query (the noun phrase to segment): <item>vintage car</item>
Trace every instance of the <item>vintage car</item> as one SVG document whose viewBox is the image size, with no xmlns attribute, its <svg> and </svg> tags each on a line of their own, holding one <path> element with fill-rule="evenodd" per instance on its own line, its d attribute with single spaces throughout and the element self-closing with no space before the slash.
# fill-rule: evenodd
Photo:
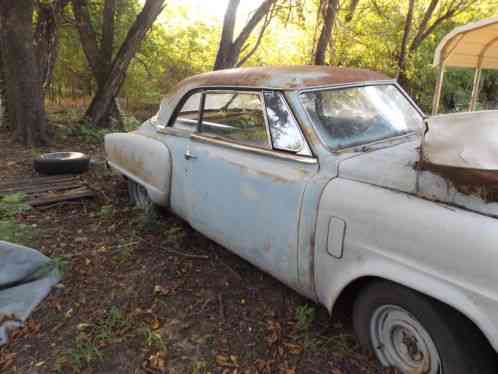
<svg viewBox="0 0 498 374">
<path fill-rule="evenodd" d="M 402 373 L 497 374 L 498 324 L 498 135 L 498 112 L 453 114 L 428 119 L 397 83 L 381 73 L 358 69 L 305 66 L 229 69 L 198 75 L 181 82 L 162 103 L 158 114 L 130 133 L 113 133 L 104 138 L 108 164 L 128 179 L 131 199 L 140 205 L 156 204 L 168 208 L 197 230 L 309 298 L 325 306 L 331 313 L 340 300 L 343 308 L 350 308 L 359 342 L 371 349 L 384 367 L 397 367 Z"/>
</svg>

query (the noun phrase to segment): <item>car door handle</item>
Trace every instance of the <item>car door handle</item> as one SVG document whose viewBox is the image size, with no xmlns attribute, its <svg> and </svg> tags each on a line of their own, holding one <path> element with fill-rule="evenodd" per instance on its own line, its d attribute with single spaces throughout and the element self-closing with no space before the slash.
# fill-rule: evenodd
<svg viewBox="0 0 498 374">
<path fill-rule="evenodd" d="M 186 160 L 198 159 L 197 158 L 197 157 L 191 154 L 190 151 L 191 150 L 187 150 L 184 156 Z"/>
</svg>

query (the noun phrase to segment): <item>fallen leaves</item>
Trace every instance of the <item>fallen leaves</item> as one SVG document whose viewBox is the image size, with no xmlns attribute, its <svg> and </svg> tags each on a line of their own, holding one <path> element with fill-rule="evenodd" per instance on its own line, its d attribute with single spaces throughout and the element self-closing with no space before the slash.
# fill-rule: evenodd
<svg viewBox="0 0 498 374">
<path fill-rule="evenodd" d="M 166 373 L 166 366 L 167 360 L 166 353 L 165 353 L 161 351 L 150 355 L 147 361 L 146 368 L 156 370 L 162 373 Z"/>
</svg>

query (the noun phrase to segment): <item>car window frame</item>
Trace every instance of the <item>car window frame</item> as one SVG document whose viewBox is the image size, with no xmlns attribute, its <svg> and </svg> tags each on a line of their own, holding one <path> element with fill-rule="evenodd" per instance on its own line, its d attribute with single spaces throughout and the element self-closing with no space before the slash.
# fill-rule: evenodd
<svg viewBox="0 0 498 374">
<path fill-rule="evenodd" d="M 158 131 L 167 135 L 187 137 L 193 140 L 215 144 L 224 147 L 233 148 L 248 152 L 265 155 L 271 157 L 308 164 L 318 164 L 318 159 L 312 150 L 309 142 L 304 132 L 301 124 L 287 98 L 283 91 L 266 88 L 220 86 L 216 87 L 202 86 L 203 87 L 194 88 L 184 94 L 177 104 L 172 114 L 165 127 Z M 176 128 L 173 127 L 179 113 L 188 99 L 196 93 L 204 93 L 213 91 L 230 91 L 228 92 L 241 91 L 251 93 L 259 93 L 263 95 L 263 91 L 269 91 L 280 92 L 285 102 L 297 124 L 307 147 L 310 151 L 310 155 L 302 155 L 273 148 L 267 115 L 266 107 L 266 103 L 263 96 L 263 109 L 266 128 L 270 143 L 270 148 L 265 148 L 243 144 L 230 139 L 212 136 L 198 131 L 204 106 L 204 95 L 202 95 L 200 106 L 200 113 L 198 125 L 192 127 L 192 131 Z"/>
<path fill-rule="evenodd" d="M 210 88 L 202 90 L 201 106 L 199 122 L 198 122 L 196 134 L 215 139 L 233 143 L 247 147 L 253 147 L 257 149 L 273 150 L 272 140 L 267 116 L 266 115 L 266 107 L 263 94 L 263 90 L 257 89 L 253 90 L 243 89 L 217 88 L 209 89 Z M 267 142 L 266 146 L 260 146 L 239 141 L 226 137 L 211 134 L 201 131 L 201 126 L 203 121 L 206 98 L 207 94 L 245 94 L 256 95 L 259 97 L 264 121 Z"/>
<path fill-rule="evenodd" d="M 297 128 L 302 141 L 302 148 L 298 151 L 287 150 L 274 147 L 273 136 L 272 138 L 271 132 L 270 125 L 271 127 L 270 121 L 268 117 L 268 107 L 265 99 L 264 105 L 265 107 L 265 114 L 270 134 L 272 146 L 273 151 L 278 152 L 284 152 L 293 155 L 309 157 L 314 157 L 311 148 L 307 139 L 304 134 L 303 130 L 292 109 L 283 91 L 277 90 L 264 89 L 262 92 L 264 97 L 264 93 L 268 92 L 277 94 L 283 102 Z"/>
<path fill-rule="evenodd" d="M 358 145 L 342 148 L 331 148 L 323 138 L 322 134 L 318 130 L 314 122 L 309 114 L 300 98 L 302 94 L 326 90 L 336 90 L 371 86 L 388 85 L 393 85 L 407 100 L 411 105 L 421 116 L 425 122 L 428 117 L 410 96 L 399 84 L 396 80 L 390 79 L 385 80 L 363 82 L 358 82 L 342 84 L 321 86 L 298 90 L 295 91 L 298 104 L 300 106 L 300 110 L 303 111 L 309 124 L 317 135 L 322 145 L 330 152 L 337 155 L 352 152 L 363 152 L 363 149 L 379 144 L 387 143 L 401 139 L 413 137 L 413 133 L 404 134 L 396 137 L 374 141 Z"/>
<path fill-rule="evenodd" d="M 182 98 L 177 105 L 170 118 L 166 127 L 171 129 L 183 131 L 187 131 L 189 130 L 179 129 L 174 127 L 179 115 L 180 115 L 181 111 L 188 100 L 196 94 L 201 94 L 201 99 L 199 105 L 198 115 L 197 119 L 197 123 L 192 127 L 193 131 L 190 132 L 198 132 L 198 127 L 200 123 L 202 115 L 202 111 L 204 104 L 203 99 L 204 101 L 203 89 L 195 89 L 186 93 Z"/>
</svg>

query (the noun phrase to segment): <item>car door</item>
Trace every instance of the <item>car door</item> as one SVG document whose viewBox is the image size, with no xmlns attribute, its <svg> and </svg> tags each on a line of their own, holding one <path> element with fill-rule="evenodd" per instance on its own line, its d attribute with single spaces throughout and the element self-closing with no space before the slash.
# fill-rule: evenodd
<svg viewBox="0 0 498 374">
<path fill-rule="evenodd" d="M 170 198 L 170 209 L 176 214 L 184 219 L 189 220 L 191 216 L 189 198 L 189 190 L 191 175 L 191 163 L 185 155 L 188 154 L 190 145 L 190 137 L 197 129 L 200 118 L 200 109 L 202 94 L 201 92 L 193 92 L 186 95 L 178 106 L 169 125 L 159 129 L 161 138 L 167 146 L 171 155 L 171 175 Z"/>
<path fill-rule="evenodd" d="M 191 177 L 189 198 L 192 226 L 217 242 L 293 287 L 298 288 L 297 266 L 298 256 L 298 231 L 302 199 L 306 185 L 318 170 L 317 161 L 312 155 L 304 137 L 281 92 L 268 91 L 206 90 L 204 94 L 199 131 L 192 136 L 189 151 L 186 157 L 190 160 Z"/>
</svg>

